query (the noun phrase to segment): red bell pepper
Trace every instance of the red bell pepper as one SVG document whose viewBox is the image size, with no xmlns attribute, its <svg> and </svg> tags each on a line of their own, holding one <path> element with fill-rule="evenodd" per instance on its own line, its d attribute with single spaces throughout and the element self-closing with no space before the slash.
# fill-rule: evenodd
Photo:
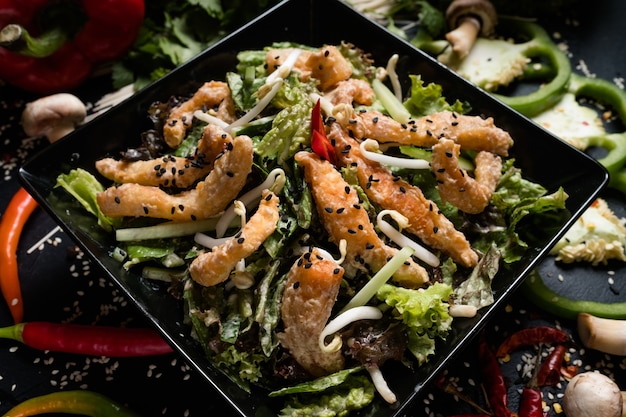
<svg viewBox="0 0 626 417">
<path fill-rule="evenodd" d="M 19 88 L 36 93 L 48 94 L 72 89 L 81 84 L 93 71 L 96 65 L 113 60 L 121 56 L 134 42 L 142 25 L 146 6 L 142 0 L 0 0 L 0 79 Z"/>
</svg>

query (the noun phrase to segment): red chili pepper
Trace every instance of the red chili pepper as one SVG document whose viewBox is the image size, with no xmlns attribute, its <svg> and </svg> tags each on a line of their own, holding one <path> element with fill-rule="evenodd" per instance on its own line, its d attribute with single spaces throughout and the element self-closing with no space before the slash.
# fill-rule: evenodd
<svg viewBox="0 0 626 417">
<path fill-rule="evenodd" d="M 518 413 L 518 417 L 544 417 L 542 392 L 538 383 L 538 376 L 540 372 L 541 348 L 536 358 L 536 365 L 532 376 L 522 391 Z"/>
<path fill-rule="evenodd" d="M 95 392 L 84 390 L 71 390 L 69 391 L 61 391 L 30 398 L 14 407 L 3 415 L 3 417 L 23 417 L 34 416 L 53 413 L 74 414 L 96 417 L 138 417 L 138 415 L 116 402 L 101 394 Z"/>
<path fill-rule="evenodd" d="M 508 406 L 508 397 L 507 388 L 500 367 L 500 365 L 494 353 L 485 340 L 484 335 L 479 342 L 479 353 L 478 357 L 481 374 L 485 385 L 486 394 L 492 409 L 496 417 L 512 417 L 513 415 Z"/>
<path fill-rule="evenodd" d="M 542 394 L 541 390 L 537 387 L 526 386 L 523 390 L 521 396 L 520 407 L 518 415 L 520 417 L 544 417 L 543 407 L 543 403 Z"/>
<path fill-rule="evenodd" d="M 565 345 L 556 345 L 550 354 L 542 364 L 537 377 L 537 384 L 540 386 L 553 386 L 560 382 L 561 376 L 561 368 L 567 349 Z"/>
<path fill-rule="evenodd" d="M 326 135 L 322 118 L 320 101 L 319 98 L 312 110 L 311 119 L 311 132 L 312 130 L 311 146 L 312 150 L 319 156 L 335 165 L 337 162 L 335 150 L 332 144 Z"/>
<path fill-rule="evenodd" d="M 28 322 L 0 328 L 0 338 L 13 339 L 33 348 L 41 350 L 79 354 L 114 357 L 125 357 L 157 355 L 171 353 L 172 348 L 156 331 L 148 328 L 125 328 L 72 324 L 64 324 L 45 322 Z"/>
<path fill-rule="evenodd" d="M 548 326 L 536 326 L 523 329 L 516 332 L 507 337 L 500 345 L 495 355 L 499 358 L 503 357 L 515 350 L 521 347 L 535 345 L 541 343 L 545 344 L 566 343 L 571 341 L 570 335 L 559 329 Z"/>
<path fill-rule="evenodd" d="M 145 7 L 144 0 L 0 0 L 0 45 L 5 46 L 0 48 L 0 79 L 28 91 L 47 94 L 71 89 L 77 86 L 89 76 L 97 64 L 118 58 L 130 47 L 136 38 L 143 22 Z"/>
<path fill-rule="evenodd" d="M 0 245 L 2 248 L 0 251 L 0 290 L 9 307 L 14 323 L 20 323 L 23 319 L 24 311 L 20 283 L 18 273 L 17 251 L 21 234 L 24 226 L 32 213 L 38 205 L 34 199 L 24 188 L 20 188 L 14 195 L 10 201 L 4 213 L 0 222 Z"/>
</svg>

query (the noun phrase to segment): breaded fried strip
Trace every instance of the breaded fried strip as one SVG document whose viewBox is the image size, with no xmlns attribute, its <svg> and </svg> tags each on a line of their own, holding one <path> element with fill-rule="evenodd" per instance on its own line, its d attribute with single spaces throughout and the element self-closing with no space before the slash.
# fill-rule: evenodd
<svg viewBox="0 0 626 417">
<path fill-rule="evenodd" d="M 336 118 L 345 128 L 352 132 L 354 137 L 361 139 L 367 138 L 374 139 L 382 143 L 393 143 L 423 147 L 433 146 L 442 136 L 453 140 L 460 145 L 463 149 L 480 151 L 488 151 L 507 157 L 509 148 L 513 145 L 513 141 L 509 133 L 495 126 L 493 118 L 484 119 L 477 116 L 460 115 L 449 111 L 444 111 L 420 118 L 411 120 L 405 125 L 398 122 L 388 116 L 376 111 L 368 111 L 355 114 L 346 120 L 342 118 Z"/>
<path fill-rule="evenodd" d="M 219 154 L 211 171 L 204 180 L 198 183 L 195 188 L 173 195 L 155 186 L 147 186 L 131 183 L 110 187 L 97 195 L 97 201 L 103 213 L 111 217 L 140 216 L 183 221 L 205 219 L 220 213 L 238 194 L 246 183 L 247 177 L 251 170 L 253 157 L 253 147 L 252 140 L 246 136 L 239 136 L 228 142 L 226 152 Z"/>
<path fill-rule="evenodd" d="M 385 265 L 388 259 L 397 253 L 397 249 L 387 246 L 377 234 L 366 211 L 361 206 L 357 193 L 342 177 L 332 164 L 322 160 L 314 153 L 301 151 L 294 156 L 300 166 L 304 167 L 305 177 L 312 191 L 319 215 L 325 228 L 331 237 L 332 241 L 338 244 L 342 240 L 347 241 L 346 256 L 346 261 L 356 269 L 364 270 L 368 267 L 375 272 Z M 411 259 L 394 273 L 393 279 L 406 287 L 418 287 L 429 280 L 427 271 Z"/>
<path fill-rule="evenodd" d="M 336 262 L 321 257 L 315 247 L 312 252 L 305 253 L 293 264 L 289 272 L 285 289 L 282 298 L 281 315 L 284 326 L 284 332 L 278 334 L 278 338 L 282 346 L 288 350 L 302 367 L 315 377 L 326 375 L 343 369 L 345 360 L 340 350 L 327 352 L 321 350 L 317 341 L 329 319 L 338 294 L 344 271 Z"/>
<path fill-rule="evenodd" d="M 488 152 L 479 152 L 475 158 L 475 178 L 470 177 L 459 165 L 460 146 L 449 139 L 441 139 L 437 145 L 433 146 L 433 154 L 431 165 L 437 180 L 437 187 L 442 200 L 449 202 L 464 212 L 474 214 L 482 212 L 489 203 L 492 195 L 495 190 L 501 175 L 502 162 L 499 156 Z"/>
<path fill-rule="evenodd" d="M 205 128 L 195 153 L 187 157 L 166 156 L 146 161 L 126 161 L 106 158 L 96 161 L 96 168 L 100 174 L 116 183 L 136 183 L 142 185 L 187 188 L 206 176 L 213 167 L 213 162 L 217 155 L 225 150 L 226 143 L 232 141 L 218 125 L 208 124 Z"/>
<path fill-rule="evenodd" d="M 375 95 L 373 90 L 368 82 L 360 79 L 350 78 L 350 79 L 341 81 L 338 83 L 330 90 L 325 93 L 324 97 L 330 101 L 333 105 L 344 104 L 349 104 L 372 105 Z"/>
<path fill-rule="evenodd" d="M 238 233 L 219 246 L 215 247 L 210 251 L 204 252 L 197 256 L 192 262 L 189 269 L 191 278 L 198 283 L 205 286 L 213 286 L 225 281 L 240 259 L 245 258 L 257 250 L 260 246 L 275 230 L 279 217 L 279 198 L 269 190 L 264 190 L 261 201 L 256 211 Z"/>
<path fill-rule="evenodd" d="M 219 81 L 210 81 L 203 84 L 194 94 L 191 98 L 171 110 L 163 129 L 164 138 L 168 146 L 172 148 L 177 148 L 185 137 L 186 131 L 192 124 L 193 114 L 196 110 L 211 109 L 219 106 L 218 117 L 229 123 L 234 121 L 234 104 L 232 101 L 230 90 L 227 83 Z"/>
<path fill-rule="evenodd" d="M 319 80 L 318 90 L 325 91 L 341 81 L 349 79 L 352 74 L 352 66 L 335 46 L 329 45 L 323 47 L 318 51 L 303 50 L 297 60 L 293 69 L 301 73 L 301 80 L 305 81 L 312 77 Z M 281 66 L 293 49 L 289 48 L 283 49 L 272 49 L 267 52 L 266 57 L 266 66 L 269 74 Z"/>
<path fill-rule="evenodd" d="M 427 245 L 449 255 L 454 260 L 467 267 L 472 267 L 477 264 L 478 256 L 463 233 L 457 230 L 449 219 L 442 214 L 435 203 L 425 197 L 420 189 L 410 184 L 401 178 L 393 176 L 389 169 L 376 162 L 363 157 L 360 151 L 357 141 L 349 137 L 345 130 L 335 123 L 331 127 L 329 138 L 335 141 L 336 145 L 337 155 L 344 165 L 356 165 L 357 175 L 361 186 L 371 201 L 383 208 L 397 211 L 406 217 L 410 224 L 406 230 L 418 237 Z"/>
</svg>

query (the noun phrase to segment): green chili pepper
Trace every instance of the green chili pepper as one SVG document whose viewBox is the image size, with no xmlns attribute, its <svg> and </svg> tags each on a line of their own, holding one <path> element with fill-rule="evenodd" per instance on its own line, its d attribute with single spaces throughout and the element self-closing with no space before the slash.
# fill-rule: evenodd
<svg viewBox="0 0 626 417">
<path fill-rule="evenodd" d="M 84 390 L 73 390 L 71 391 L 61 391 L 31 398 L 17 405 L 3 415 L 3 417 L 25 417 L 51 413 L 61 413 L 81 415 L 95 417 L 138 417 L 138 415 L 116 402 L 101 394 L 95 392 Z"/>
<path fill-rule="evenodd" d="M 565 93 L 572 71 L 569 59 L 552 40 L 543 28 L 537 24 L 527 21 L 516 19 L 507 19 L 500 24 L 509 33 L 528 38 L 529 40 L 523 43 L 523 54 L 529 58 L 545 59 L 549 65 L 541 65 L 542 71 L 537 71 L 531 64 L 525 73 L 525 79 L 533 79 L 539 76 L 553 75 L 552 79 L 538 89 L 526 95 L 508 96 L 497 93 L 493 95 L 511 107 L 528 117 L 533 117 L 557 104 Z M 554 71 L 545 71 L 546 68 L 552 68 Z"/>
<path fill-rule="evenodd" d="M 566 319 L 575 320 L 580 312 L 585 312 L 598 317 L 614 319 L 626 319 L 626 302 L 612 303 L 606 303 L 584 300 L 574 300 L 560 295 L 548 287 L 542 279 L 538 271 L 534 270 L 525 280 L 521 287 L 522 294 L 529 300 L 540 308 L 549 313 Z"/>
<path fill-rule="evenodd" d="M 617 114 L 622 123 L 626 122 L 626 92 L 611 82 L 603 79 L 587 77 L 572 73 L 568 90 L 578 98 L 585 97 L 601 104 L 610 106 Z M 605 135 L 586 138 L 584 142 L 587 148 L 594 146 L 602 147 L 607 151 L 607 155 L 598 160 L 609 172 L 609 186 L 626 193 L 626 171 L 624 167 L 626 163 L 626 132 L 619 133 L 609 133 Z"/>
<path fill-rule="evenodd" d="M 540 25 L 526 20 L 511 18 L 501 18 L 497 28 L 502 30 L 498 34 L 504 37 L 513 37 L 521 41 L 509 45 L 514 55 L 534 61 L 526 67 L 521 76 L 517 75 L 518 81 L 529 81 L 540 82 L 542 86 L 527 94 L 521 95 L 507 95 L 499 91 L 505 82 L 504 80 L 494 81 L 501 77 L 508 78 L 499 73 L 494 74 L 493 86 L 481 85 L 479 81 L 474 82 L 511 107 L 528 117 L 533 117 L 551 108 L 558 103 L 566 92 L 572 71 L 569 59 L 559 48 Z M 439 59 L 446 54 L 446 49 L 450 47 L 447 41 L 440 39 L 434 39 L 425 30 L 420 29 L 410 43 L 432 55 L 437 55 Z M 478 59 L 498 60 L 503 48 L 499 46 L 494 46 L 492 51 L 484 53 L 489 54 Z M 458 67 L 460 63 L 449 62 L 452 68 Z M 505 72 L 510 69 L 506 67 L 501 70 Z"/>
</svg>

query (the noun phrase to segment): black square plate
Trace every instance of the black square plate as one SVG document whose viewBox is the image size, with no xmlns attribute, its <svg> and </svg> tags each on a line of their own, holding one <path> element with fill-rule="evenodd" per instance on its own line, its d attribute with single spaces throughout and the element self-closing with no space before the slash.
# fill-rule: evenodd
<svg viewBox="0 0 626 417">
<path fill-rule="evenodd" d="M 455 321 L 454 329 L 427 364 L 411 372 L 404 368 L 384 370 L 390 385 L 400 401 L 393 408 L 381 401 L 356 414 L 360 416 L 397 416 L 407 411 L 408 404 L 445 366 L 483 326 L 493 313 L 517 287 L 571 224 L 589 205 L 608 180 L 608 174 L 596 161 L 566 144 L 450 71 L 433 59 L 358 13 L 339 0 L 288 0 L 280 4 L 161 79 L 135 94 L 129 99 L 44 150 L 26 163 L 20 171 L 20 178 L 27 189 L 62 227 L 126 294 L 175 348 L 243 416 L 271 415 L 277 412 L 265 392 L 246 393 L 213 366 L 199 345 L 189 336 L 190 330 L 183 322 L 182 306 L 163 289 L 122 268 L 109 254 L 115 244 L 114 237 L 101 231 L 92 216 L 86 214 L 60 189 L 54 189 L 57 176 L 78 166 L 95 173 L 94 163 L 97 159 L 138 144 L 140 132 L 151 128 L 146 112 L 153 101 L 165 101 L 171 96 L 192 93 L 204 80 L 223 79 L 226 71 L 233 70 L 236 63 L 236 53 L 241 50 L 262 48 L 274 42 L 287 41 L 316 46 L 347 41 L 370 53 L 378 65 L 384 65 L 392 54 L 399 54 L 398 74 L 419 74 L 426 83 L 434 82 L 441 85 L 447 99 L 451 102 L 458 99 L 472 103 L 473 114 L 493 117 L 497 125 L 509 131 L 516 143 L 510 152 L 526 177 L 543 185 L 551 192 L 562 186 L 570 196 L 566 204 L 572 218 L 562 224 L 560 231 L 545 237 L 541 244 L 528 250 L 523 259 L 509 268 L 502 268 L 494 282 L 495 304 L 482 310 L 476 318 Z M 407 89 L 408 77 L 401 77 Z"/>
</svg>

